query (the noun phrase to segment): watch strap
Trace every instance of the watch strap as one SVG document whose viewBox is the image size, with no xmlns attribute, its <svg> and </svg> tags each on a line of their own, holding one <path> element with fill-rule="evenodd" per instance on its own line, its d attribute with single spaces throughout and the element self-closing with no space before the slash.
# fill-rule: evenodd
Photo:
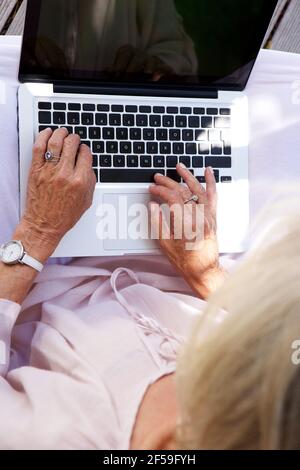
<svg viewBox="0 0 300 470">
<path fill-rule="evenodd" d="M 23 264 L 27 265 L 31 267 L 39 272 L 41 272 L 43 268 L 43 264 L 38 261 L 30 256 L 26 253 L 24 253 L 24 255 L 20 261 Z"/>
</svg>

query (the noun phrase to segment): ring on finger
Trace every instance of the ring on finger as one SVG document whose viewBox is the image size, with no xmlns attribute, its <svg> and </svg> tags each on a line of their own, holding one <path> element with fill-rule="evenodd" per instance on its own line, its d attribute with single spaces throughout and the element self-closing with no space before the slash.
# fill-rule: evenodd
<svg viewBox="0 0 300 470">
<path fill-rule="evenodd" d="M 60 161 L 61 157 L 56 155 L 52 152 L 53 151 L 47 150 L 44 156 L 44 158 L 45 162 L 58 163 Z"/>
<path fill-rule="evenodd" d="M 198 203 L 199 201 L 199 196 L 198 196 L 194 194 L 195 195 L 193 195 L 188 199 L 185 201 L 184 200 L 184 204 L 189 204 L 187 203 L 193 202 Z"/>
</svg>

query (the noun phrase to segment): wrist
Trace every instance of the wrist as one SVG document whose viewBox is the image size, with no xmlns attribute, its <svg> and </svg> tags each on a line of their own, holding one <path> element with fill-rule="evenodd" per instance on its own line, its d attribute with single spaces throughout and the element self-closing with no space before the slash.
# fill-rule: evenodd
<svg viewBox="0 0 300 470">
<path fill-rule="evenodd" d="M 43 264 L 45 263 L 55 250 L 58 244 L 59 240 L 49 239 L 43 232 L 39 230 L 31 224 L 26 221 L 22 219 L 19 224 L 16 228 L 13 235 L 13 239 L 21 241 L 23 245 L 25 250 L 29 255 L 37 260 Z"/>
</svg>

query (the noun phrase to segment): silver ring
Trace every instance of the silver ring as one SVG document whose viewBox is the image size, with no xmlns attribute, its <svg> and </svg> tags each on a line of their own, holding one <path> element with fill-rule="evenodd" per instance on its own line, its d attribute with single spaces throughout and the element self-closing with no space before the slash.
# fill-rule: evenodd
<svg viewBox="0 0 300 470">
<path fill-rule="evenodd" d="M 48 149 L 44 156 L 44 160 L 47 162 L 51 162 L 54 163 L 59 162 L 61 158 L 60 155 L 58 158 L 55 154 L 54 156 L 54 153 L 49 150 Z"/>
<path fill-rule="evenodd" d="M 189 202 L 193 202 L 198 203 L 199 199 L 200 198 L 196 195 L 192 195 L 191 198 L 190 198 L 184 202 L 184 204 L 188 204 Z"/>
</svg>

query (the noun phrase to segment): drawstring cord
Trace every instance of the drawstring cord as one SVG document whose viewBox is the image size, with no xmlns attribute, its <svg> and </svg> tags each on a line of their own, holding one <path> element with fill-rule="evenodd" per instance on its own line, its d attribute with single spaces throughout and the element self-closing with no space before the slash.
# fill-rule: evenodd
<svg viewBox="0 0 300 470">
<path fill-rule="evenodd" d="M 167 328 L 163 327 L 154 319 L 147 317 L 135 310 L 134 306 L 129 305 L 125 298 L 117 289 L 117 279 L 121 274 L 125 274 L 137 284 L 140 282 L 138 278 L 134 272 L 125 268 L 118 268 L 112 273 L 110 281 L 113 290 L 119 303 L 124 307 L 133 319 L 144 332 L 146 336 L 150 334 L 155 334 L 162 337 L 162 341 L 159 348 L 159 353 L 164 360 L 176 360 L 178 347 L 184 342 L 184 338 L 175 334 Z M 143 337 L 143 341 L 152 357 L 158 366 L 160 366 L 160 364 L 147 343 Z M 166 344 L 168 351 L 163 350 Z"/>
</svg>

